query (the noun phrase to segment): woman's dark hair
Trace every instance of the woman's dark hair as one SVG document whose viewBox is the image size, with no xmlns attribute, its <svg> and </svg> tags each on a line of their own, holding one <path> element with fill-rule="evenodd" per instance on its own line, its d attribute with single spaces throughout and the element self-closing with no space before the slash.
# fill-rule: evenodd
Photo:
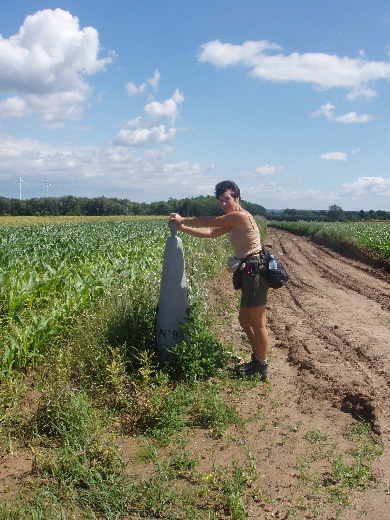
<svg viewBox="0 0 390 520">
<path fill-rule="evenodd" d="M 228 181 L 223 181 L 219 183 L 215 186 L 215 195 L 217 199 L 224 193 L 228 190 L 231 190 L 231 194 L 234 199 L 240 197 L 240 190 L 238 186 L 233 181 L 227 180 Z"/>
</svg>

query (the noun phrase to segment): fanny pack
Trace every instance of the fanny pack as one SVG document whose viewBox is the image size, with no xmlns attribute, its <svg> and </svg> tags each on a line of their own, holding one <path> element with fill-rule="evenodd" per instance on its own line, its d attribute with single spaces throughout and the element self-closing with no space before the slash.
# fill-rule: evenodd
<svg viewBox="0 0 390 520">
<path fill-rule="evenodd" d="M 258 274 L 266 278 L 271 288 L 275 289 L 283 287 L 285 285 L 289 278 L 287 271 L 279 260 L 276 261 L 276 267 L 272 269 L 269 268 L 269 264 L 271 259 L 271 252 L 263 246 L 262 249 L 259 253 L 252 254 L 241 260 L 234 258 L 234 268 L 231 261 L 230 269 L 235 268 L 233 275 L 233 285 L 236 290 L 242 289 L 242 281 L 243 273 L 246 272 L 247 274 L 254 275 Z M 259 254 L 259 261 L 247 261 Z"/>
<path fill-rule="evenodd" d="M 234 257 L 229 258 L 227 262 L 227 267 L 230 272 L 233 272 L 232 282 L 235 289 L 238 290 L 242 288 L 242 281 L 243 273 L 245 272 L 248 274 L 258 274 L 261 269 L 261 261 L 263 253 L 261 250 L 259 253 L 253 253 L 247 257 L 243 259 L 238 259 Z M 251 259 L 256 256 L 259 256 L 259 260 L 249 262 L 247 261 Z"/>
<path fill-rule="evenodd" d="M 269 265 L 271 258 L 271 252 L 263 247 L 263 255 L 262 260 L 263 268 L 260 272 L 260 275 L 264 276 L 268 281 L 271 288 L 276 289 L 283 287 L 287 282 L 289 278 L 288 274 L 285 268 L 282 264 L 279 259 L 275 259 L 276 265 L 274 268 L 270 269 Z"/>
</svg>

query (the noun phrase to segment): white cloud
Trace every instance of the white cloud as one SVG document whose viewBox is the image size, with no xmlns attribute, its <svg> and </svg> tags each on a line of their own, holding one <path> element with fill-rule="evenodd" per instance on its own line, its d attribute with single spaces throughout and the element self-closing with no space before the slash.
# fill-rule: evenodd
<svg viewBox="0 0 390 520">
<path fill-rule="evenodd" d="M 376 91 L 372 89 L 362 85 L 360 85 L 356 87 L 346 95 L 349 100 L 353 100 L 359 97 L 365 98 L 369 100 L 377 96 L 377 95 Z"/>
<path fill-rule="evenodd" d="M 372 121 L 375 117 L 367 114 L 359 115 L 355 112 L 351 112 L 341 116 L 336 116 L 334 112 L 335 106 L 329 102 L 323 105 L 316 111 L 311 114 L 311 117 L 315 117 L 324 116 L 329 120 L 338 122 L 346 124 L 353 123 L 364 123 Z"/>
<path fill-rule="evenodd" d="M 340 191 L 345 196 L 361 197 L 367 195 L 379 195 L 386 196 L 390 197 L 390 180 L 383 177 L 359 177 L 355 182 L 342 185 Z"/>
<path fill-rule="evenodd" d="M 165 125 L 160 125 L 149 128 L 130 129 L 121 129 L 114 142 L 115 145 L 120 146 L 153 146 L 171 141 L 176 133 L 176 128 L 170 128 L 167 132 Z"/>
<path fill-rule="evenodd" d="M 248 41 L 241 45 L 233 45 L 228 43 L 224 44 L 217 40 L 201 45 L 202 52 L 200 52 L 198 57 L 200 62 L 208 62 L 219 68 L 225 68 L 230 66 L 243 64 L 249 66 L 253 65 L 253 62 L 257 56 L 263 56 L 264 51 L 269 50 L 278 50 L 282 48 L 279 45 L 273 44 L 267 41 Z"/>
<path fill-rule="evenodd" d="M 153 77 L 148 79 L 143 83 L 137 87 L 133 82 L 126 83 L 126 89 L 129 96 L 132 96 L 146 93 L 149 87 L 155 92 L 157 93 L 160 79 L 160 72 L 156 69 Z"/>
<path fill-rule="evenodd" d="M 284 185 L 273 182 L 267 183 L 269 184 L 257 185 L 249 189 L 254 194 L 258 194 L 264 201 L 268 201 L 266 207 L 271 208 L 269 204 L 271 200 L 276 201 L 278 207 L 280 206 L 280 202 L 284 201 L 291 205 L 296 201 L 310 201 L 310 203 L 325 203 L 334 199 L 333 194 L 329 195 L 322 191 L 313 189 L 300 191 L 298 190 L 289 190 Z"/>
<path fill-rule="evenodd" d="M 374 91 L 367 89 L 366 84 L 372 81 L 390 78 L 390 63 L 369 61 L 362 56 L 357 58 L 343 57 L 322 53 L 308 53 L 300 54 L 296 52 L 286 55 L 279 53 L 267 54 L 267 51 L 274 51 L 280 49 L 279 45 L 264 41 L 248 41 L 239 46 L 214 40 L 202 45 L 198 58 L 202 62 L 207 62 L 218 67 L 226 67 L 238 65 L 242 65 L 250 69 L 250 74 L 256 78 L 278 82 L 292 81 L 312 84 L 325 89 L 337 87 L 352 89 L 353 95 L 364 95 L 373 97 Z"/>
<path fill-rule="evenodd" d="M 335 121 L 348 124 L 351 123 L 364 123 L 369 122 L 375 119 L 376 118 L 372 115 L 367 114 L 359 115 L 355 112 L 351 112 L 341 116 L 336 116 L 334 119 Z"/>
<path fill-rule="evenodd" d="M 160 79 L 160 72 L 156 69 L 154 73 L 154 74 L 153 78 L 149 78 L 147 81 L 147 82 L 151 87 L 154 92 L 157 92 L 158 90 L 159 83 Z"/>
<path fill-rule="evenodd" d="M 184 100 L 183 94 L 177 89 L 176 90 L 172 97 L 162 103 L 155 101 L 153 101 L 145 106 L 144 109 L 147 115 L 153 119 L 158 120 L 166 118 L 171 120 L 173 124 L 178 116 L 179 106 Z"/>
<path fill-rule="evenodd" d="M 269 175 L 274 175 L 284 170 L 284 168 L 283 167 L 279 167 L 267 165 L 263 165 L 255 169 L 255 171 L 260 177 L 271 176 Z"/>
<path fill-rule="evenodd" d="M 137 86 L 133 83 L 132 82 L 128 82 L 125 86 L 127 92 L 129 96 L 133 96 L 141 94 L 144 94 L 147 90 L 147 83 L 143 83 L 139 86 Z"/>
<path fill-rule="evenodd" d="M 347 154 L 342 152 L 330 152 L 320 155 L 320 159 L 325 160 L 337 161 L 341 161 L 345 162 L 347 159 Z"/>
<path fill-rule="evenodd" d="M 177 89 L 171 98 L 161 103 L 156 101 L 151 102 L 143 108 L 148 117 L 143 117 L 139 116 L 130 121 L 126 124 L 126 128 L 120 130 L 114 141 L 114 145 L 121 146 L 139 147 L 154 146 L 167 143 L 172 140 L 178 130 L 173 127 L 167 129 L 164 124 L 157 124 L 160 120 L 169 119 L 173 125 L 179 113 L 179 106 L 185 98 Z"/>
<path fill-rule="evenodd" d="M 104 194 L 118 197 L 118 189 L 124 198 L 141 201 L 167 200 L 172 196 L 180 198 L 194 192 L 198 187 L 210 184 L 210 173 L 216 166 L 211 163 L 174 162 L 171 149 L 167 146 L 160 150 L 150 149 L 141 154 L 139 148 L 123 146 L 95 147 L 56 147 L 33 139 L 18 139 L 8 135 L 0 135 L 0 181 L 3 188 L 10 196 L 18 196 L 18 188 L 16 182 L 20 171 L 23 171 L 23 179 L 28 183 L 24 189 L 24 198 L 46 195 L 45 179 L 55 186 L 51 191 L 51 196 L 61 196 L 71 193 L 75 195 L 92 197 Z M 197 184 L 194 188 L 194 178 Z"/>
<path fill-rule="evenodd" d="M 45 179 L 54 186 L 50 189 L 50 195 L 55 197 L 70 194 L 92 197 L 101 195 L 122 197 L 141 202 L 146 201 L 166 200 L 170 197 L 179 198 L 197 194 L 212 193 L 214 185 L 220 178 L 216 164 L 210 163 L 174 162 L 171 148 L 151 149 L 141 153 L 139 148 L 123 146 L 95 147 L 58 147 L 32 139 L 18 139 L 9 135 L 0 135 L 0 180 L 5 196 L 15 197 L 19 195 L 17 180 L 21 170 L 26 184 L 23 188 L 23 198 L 46 195 Z M 243 175 L 243 182 L 239 181 L 243 193 L 247 193 L 250 200 L 270 208 L 277 207 L 288 207 L 321 209 L 336 201 L 345 209 L 356 209 L 356 201 L 368 208 L 386 208 L 390 199 L 390 180 L 383 177 L 361 177 L 350 183 L 328 189 L 306 189 L 300 190 L 294 186 L 290 189 L 286 186 L 273 181 L 274 177 L 264 177 L 263 182 L 257 181 L 247 182 L 248 175 Z M 134 130 L 139 122 L 134 121 Z"/>
<path fill-rule="evenodd" d="M 93 92 L 86 78 L 106 68 L 113 61 L 113 53 L 102 59 L 98 58 L 100 47 L 98 33 L 92 26 L 80 30 L 78 18 L 60 9 L 45 9 L 27 17 L 18 33 L 6 40 L 0 35 L 0 92 L 14 95 L 1 102 L 0 117 L 14 117 L 33 116 L 39 121 L 45 124 L 54 124 L 68 120 L 80 119 L 86 102 Z"/>
<path fill-rule="evenodd" d="M 345 209 L 356 210 L 356 201 L 363 205 L 368 209 L 373 207 L 377 209 L 382 209 L 389 206 L 390 198 L 390 180 L 383 177 L 360 177 L 353 182 L 344 184 L 340 186 L 329 187 L 328 189 L 308 189 L 304 190 L 290 189 L 282 184 L 271 181 L 260 185 L 256 184 L 248 190 L 251 194 L 251 200 L 264 205 L 268 208 L 277 208 L 288 207 L 312 209 L 321 209 L 336 201 Z M 265 204 L 260 201 L 267 201 Z"/>
<path fill-rule="evenodd" d="M 64 92 L 49 94 L 44 96 L 32 95 L 28 95 L 23 98 L 18 96 L 8 98 L 0 102 L 0 118 L 20 118 L 39 114 L 40 123 L 53 127 L 62 126 L 64 120 L 76 120 L 80 119 L 83 113 L 83 102 L 86 100 L 77 91 L 72 92 Z"/>
<path fill-rule="evenodd" d="M 0 117 L 5 119 L 6 118 L 11 118 L 11 117 L 15 118 L 22 117 L 30 113 L 30 111 L 27 107 L 26 100 L 18 96 L 14 96 L 6 99 L 0 102 Z"/>
</svg>

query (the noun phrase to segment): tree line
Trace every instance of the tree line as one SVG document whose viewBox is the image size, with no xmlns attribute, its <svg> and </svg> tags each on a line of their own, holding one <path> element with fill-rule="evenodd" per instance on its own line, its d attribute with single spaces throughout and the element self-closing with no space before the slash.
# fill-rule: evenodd
<svg viewBox="0 0 390 520">
<path fill-rule="evenodd" d="M 35 198 L 23 200 L 11 198 L 0 197 L 0 215 L 5 216 L 99 216 L 117 215 L 167 216 L 172 212 L 177 212 L 184 216 L 199 216 L 203 215 L 216 216 L 221 214 L 219 203 L 215 197 L 209 196 L 201 196 L 192 198 L 176 199 L 171 198 L 167 201 L 161 201 L 149 203 L 143 203 L 133 202 L 127 199 L 100 197 L 95 198 L 77 197 L 70 195 L 57 198 L 49 197 Z M 242 201 L 244 207 L 253 214 L 266 216 L 266 209 L 260 205 Z"/>
<path fill-rule="evenodd" d="M 95 198 L 79 197 L 70 195 L 57 198 L 50 197 L 34 198 L 23 200 L 11 198 L 0 197 L 0 216 L 101 216 L 116 215 L 167 216 L 172 212 L 177 212 L 186 217 L 191 216 L 217 216 L 221 214 L 221 210 L 218 201 L 210 195 L 179 199 L 170 198 L 166 201 L 161 201 L 149 203 L 143 203 L 133 202 L 127 199 L 100 197 Z M 337 205 L 332 205 L 326 210 L 315 211 L 290 209 L 278 210 L 268 210 L 260 205 L 242 200 L 241 205 L 254 215 L 262 216 L 269 220 L 280 220 L 297 221 L 301 220 L 316 221 L 355 221 L 390 220 L 390 212 L 381 210 L 359 211 L 345 211 Z"/>
<path fill-rule="evenodd" d="M 283 221 L 314 221 L 331 222 L 338 221 L 342 222 L 351 221 L 386 221 L 390 220 L 390 211 L 379 210 L 375 211 L 374 210 L 364 211 L 363 209 L 359 211 L 344 211 L 339 205 L 332 205 L 326 210 L 307 210 L 285 209 L 281 211 L 273 212 L 267 212 L 267 219 Z"/>
</svg>

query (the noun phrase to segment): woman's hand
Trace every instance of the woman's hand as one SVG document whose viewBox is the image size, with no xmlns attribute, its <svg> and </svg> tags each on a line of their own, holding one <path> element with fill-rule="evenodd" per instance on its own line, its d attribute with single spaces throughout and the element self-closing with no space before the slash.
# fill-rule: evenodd
<svg viewBox="0 0 390 520">
<path fill-rule="evenodd" d="M 182 224 L 183 218 L 177 213 L 171 213 L 170 216 L 169 222 L 174 222 L 178 224 L 178 225 Z"/>
</svg>

